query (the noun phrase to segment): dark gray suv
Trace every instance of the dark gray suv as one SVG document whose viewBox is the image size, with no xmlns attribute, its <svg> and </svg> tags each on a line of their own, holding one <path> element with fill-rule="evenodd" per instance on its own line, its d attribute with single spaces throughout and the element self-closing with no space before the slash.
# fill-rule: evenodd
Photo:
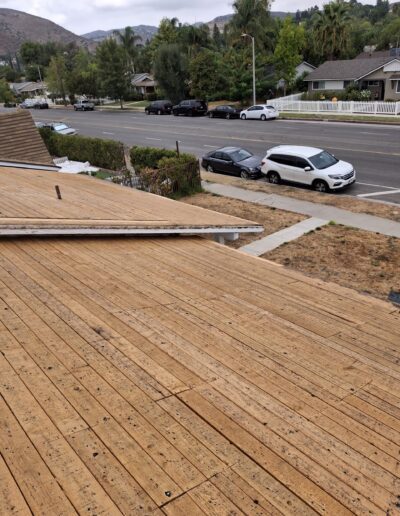
<svg viewBox="0 0 400 516">
<path fill-rule="evenodd" d="M 145 109 L 146 114 L 155 114 L 160 115 L 167 114 L 171 114 L 173 106 L 171 102 L 167 100 L 158 100 L 150 103 Z"/>
<path fill-rule="evenodd" d="M 202 116 L 206 115 L 208 111 L 208 107 L 206 102 L 201 100 L 184 100 L 177 105 L 173 107 L 173 112 L 174 116 L 184 115 L 187 116 Z"/>
</svg>

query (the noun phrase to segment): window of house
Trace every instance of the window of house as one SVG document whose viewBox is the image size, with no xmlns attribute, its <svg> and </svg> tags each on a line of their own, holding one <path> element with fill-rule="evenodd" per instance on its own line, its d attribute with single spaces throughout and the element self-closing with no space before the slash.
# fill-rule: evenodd
<svg viewBox="0 0 400 516">
<path fill-rule="evenodd" d="M 345 80 L 343 84 L 344 86 L 344 88 L 347 88 L 351 83 L 352 85 L 352 81 L 348 80 Z"/>
<path fill-rule="evenodd" d="M 367 82 L 368 87 L 378 86 L 380 85 L 379 81 L 368 81 L 368 84 Z"/>
<path fill-rule="evenodd" d="M 312 84 L 312 89 L 315 90 L 324 90 L 325 88 L 325 81 L 313 81 Z"/>
<path fill-rule="evenodd" d="M 397 83 L 396 93 L 400 93 L 400 80 L 398 80 Z"/>
</svg>

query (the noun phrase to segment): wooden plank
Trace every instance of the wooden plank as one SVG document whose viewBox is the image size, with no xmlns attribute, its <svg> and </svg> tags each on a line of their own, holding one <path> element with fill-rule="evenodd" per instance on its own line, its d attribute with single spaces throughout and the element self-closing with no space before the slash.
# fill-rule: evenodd
<svg viewBox="0 0 400 516">
<path fill-rule="evenodd" d="M 190 498 L 209 516 L 238 516 L 244 514 L 237 505 L 232 503 L 217 487 L 210 482 L 204 482 L 204 483 L 190 491 L 189 494 Z"/>
<path fill-rule="evenodd" d="M 202 516 L 207 514 L 204 510 L 200 509 L 200 508 L 193 500 L 188 493 L 187 493 L 167 504 L 163 506 L 163 513 L 169 516 Z"/>
<path fill-rule="evenodd" d="M 1 455 L 0 456 L 0 514 L 7 516 L 17 514 L 23 516 L 31 515 L 31 512 L 16 482 Z"/>
</svg>

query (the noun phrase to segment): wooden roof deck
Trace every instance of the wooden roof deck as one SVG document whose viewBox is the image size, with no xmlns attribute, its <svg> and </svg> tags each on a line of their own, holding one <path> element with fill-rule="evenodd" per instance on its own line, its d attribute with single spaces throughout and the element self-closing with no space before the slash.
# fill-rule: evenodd
<svg viewBox="0 0 400 516">
<path fill-rule="evenodd" d="M 330 284 L 323 283 L 197 237 L 158 239 L 34 239 L 0 240 L 0 514 L 87 514 L 226 515 L 397 514 L 400 498 L 400 314 L 393 306 Z M 40 214 L 47 209 L 38 202 Z"/>
<path fill-rule="evenodd" d="M 243 232 L 247 231 L 254 232 L 262 231 L 262 227 L 255 223 L 182 203 L 178 203 L 166 198 L 81 175 L 71 175 L 48 171 L 5 168 L 0 168 L 0 235 L 13 235 L 31 233 L 42 234 L 58 232 L 66 232 L 97 233 L 101 230 L 132 232 L 138 234 L 154 233 L 160 230 L 190 230 L 212 232 L 218 229 L 227 233 L 234 231 Z M 60 187 L 62 200 L 57 199 L 55 185 Z"/>
</svg>

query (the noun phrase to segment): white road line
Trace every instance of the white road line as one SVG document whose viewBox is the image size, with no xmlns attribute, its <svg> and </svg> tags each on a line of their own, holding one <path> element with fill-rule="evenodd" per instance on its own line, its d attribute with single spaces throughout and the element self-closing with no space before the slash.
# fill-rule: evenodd
<svg viewBox="0 0 400 516">
<path fill-rule="evenodd" d="M 161 138 L 157 138 L 147 137 L 144 139 L 148 140 L 161 141 Z"/>
<path fill-rule="evenodd" d="M 214 145 L 209 145 L 205 144 L 202 146 L 212 148 L 218 148 L 218 147 Z"/>
<path fill-rule="evenodd" d="M 357 184 L 362 185 L 376 187 L 380 188 L 384 188 L 392 190 L 397 190 L 397 187 L 393 187 L 381 185 L 366 183 L 361 182 L 357 181 Z"/>
<path fill-rule="evenodd" d="M 103 131 L 102 134 L 113 135 L 115 134 L 111 132 L 107 132 Z"/>
<path fill-rule="evenodd" d="M 357 195 L 357 197 L 370 197 L 375 196 L 388 195 L 400 193 L 400 189 L 396 189 L 388 191 L 374 192 L 370 193 L 362 194 Z"/>
</svg>

